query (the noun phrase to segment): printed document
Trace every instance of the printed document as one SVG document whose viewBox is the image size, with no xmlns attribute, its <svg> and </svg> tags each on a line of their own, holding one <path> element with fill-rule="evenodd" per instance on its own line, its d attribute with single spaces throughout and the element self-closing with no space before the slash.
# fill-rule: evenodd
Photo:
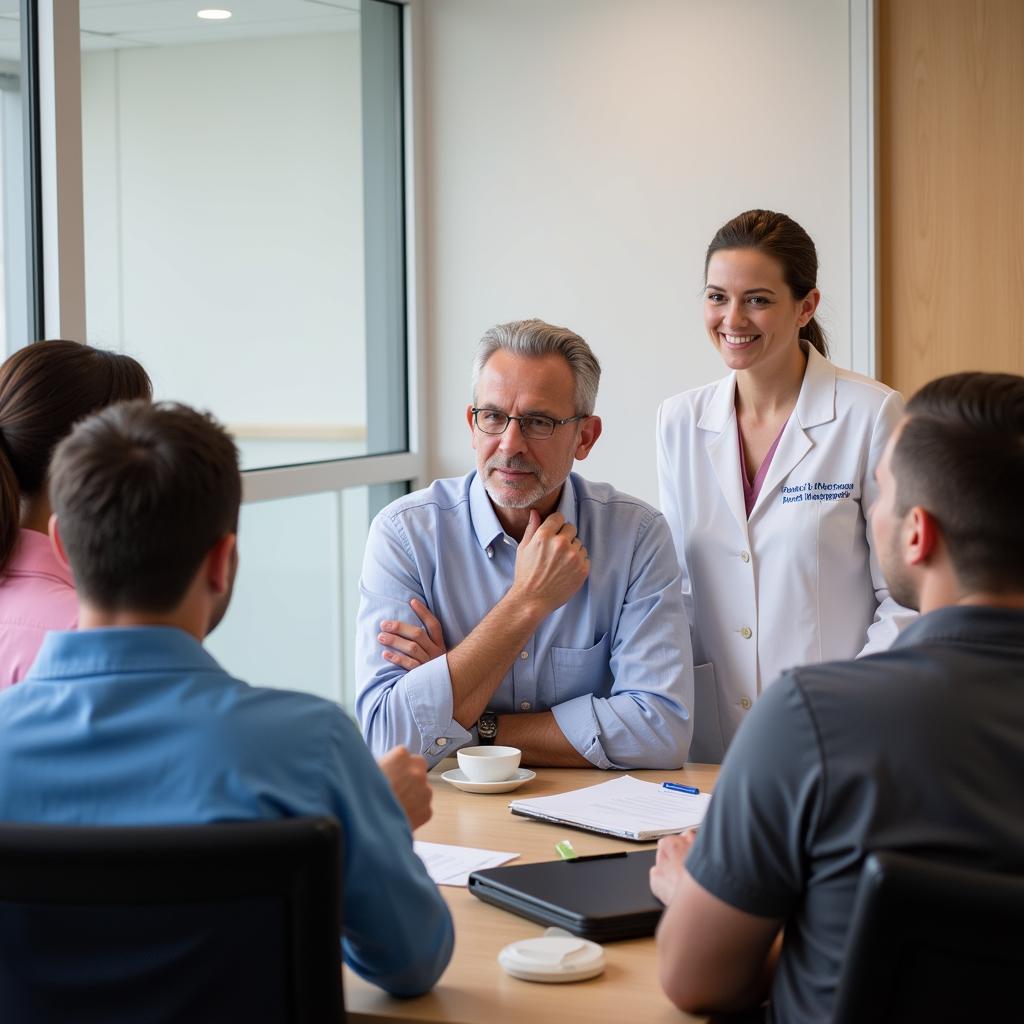
<svg viewBox="0 0 1024 1024">
<path fill-rule="evenodd" d="M 641 781 L 628 775 L 605 783 L 557 795 L 514 801 L 508 805 L 514 813 L 637 841 L 646 841 L 696 828 L 702 821 L 710 800 L 710 793 L 691 794 L 665 788 L 659 784 Z"/>
<path fill-rule="evenodd" d="M 503 852 L 418 841 L 414 841 L 414 851 L 423 861 L 432 880 L 438 885 L 467 886 L 469 874 L 474 871 L 499 866 L 519 856 L 518 853 Z"/>
</svg>

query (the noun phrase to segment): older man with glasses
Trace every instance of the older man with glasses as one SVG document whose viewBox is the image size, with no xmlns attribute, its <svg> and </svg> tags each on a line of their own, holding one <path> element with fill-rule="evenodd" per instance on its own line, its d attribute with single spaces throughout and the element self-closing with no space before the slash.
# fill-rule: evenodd
<svg viewBox="0 0 1024 1024">
<path fill-rule="evenodd" d="M 477 468 L 465 477 L 441 480 L 386 507 L 371 525 L 363 568 L 357 635 L 357 715 L 370 747 L 380 753 L 400 743 L 434 763 L 464 745 L 498 743 L 519 747 L 527 764 L 611 768 L 677 768 L 685 762 L 692 731 L 692 654 L 676 556 L 664 517 L 645 502 L 571 473 L 574 460 L 586 458 L 601 434 L 601 419 L 593 414 L 601 368 L 584 339 L 566 329 L 532 319 L 495 326 L 482 337 L 473 369 L 473 403 L 466 411 Z"/>
</svg>

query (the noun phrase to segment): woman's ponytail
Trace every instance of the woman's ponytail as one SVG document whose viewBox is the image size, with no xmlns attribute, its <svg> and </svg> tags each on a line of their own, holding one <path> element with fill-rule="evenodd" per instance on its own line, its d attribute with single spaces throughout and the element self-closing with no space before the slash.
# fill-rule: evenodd
<svg viewBox="0 0 1024 1024">
<path fill-rule="evenodd" d="M 9 455 L 3 433 L 0 427 L 0 575 L 6 570 L 17 543 L 19 531 L 21 496 L 20 486 Z"/>
<path fill-rule="evenodd" d="M 800 337 L 808 341 L 823 357 L 828 358 L 829 354 L 827 336 L 815 317 L 812 317 L 804 327 L 800 330 Z"/>
</svg>

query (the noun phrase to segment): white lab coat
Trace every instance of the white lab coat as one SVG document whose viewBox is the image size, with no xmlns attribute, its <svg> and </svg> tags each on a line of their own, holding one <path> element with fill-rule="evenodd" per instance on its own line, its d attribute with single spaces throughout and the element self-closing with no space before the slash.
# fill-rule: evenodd
<svg viewBox="0 0 1024 1024">
<path fill-rule="evenodd" d="M 718 762 L 759 692 L 790 666 L 858 656 L 887 648 L 913 614 L 890 599 L 872 544 L 865 514 L 878 493 L 873 471 L 904 408 L 901 396 L 883 384 L 833 365 L 808 345 L 808 359 L 801 390 L 748 521 L 745 511 L 735 409 L 735 374 L 664 401 L 658 413 L 658 461 L 661 504 L 674 538 L 683 573 L 683 589 L 693 637 L 695 672 L 694 734 L 689 760 Z"/>
</svg>

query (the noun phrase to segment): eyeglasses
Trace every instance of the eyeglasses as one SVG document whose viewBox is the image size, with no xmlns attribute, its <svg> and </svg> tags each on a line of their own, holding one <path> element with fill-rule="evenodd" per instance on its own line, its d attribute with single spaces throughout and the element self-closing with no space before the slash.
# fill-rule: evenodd
<svg viewBox="0 0 1024 1024">
<path fill-rule="evenodd" d="M 516 420 L 524 437 L 531 439 L 545 439 L 551 437 L 556 427 L 590 417 L 586 413 L 563 419 L 555 419 L 544 415 L 532 414 L 521 416 L 512 416 L 494 409 L 471 407 L 476 427 L 484 433 L 492 435 L 503 434 L 512 420 Z"/>
</svg>

